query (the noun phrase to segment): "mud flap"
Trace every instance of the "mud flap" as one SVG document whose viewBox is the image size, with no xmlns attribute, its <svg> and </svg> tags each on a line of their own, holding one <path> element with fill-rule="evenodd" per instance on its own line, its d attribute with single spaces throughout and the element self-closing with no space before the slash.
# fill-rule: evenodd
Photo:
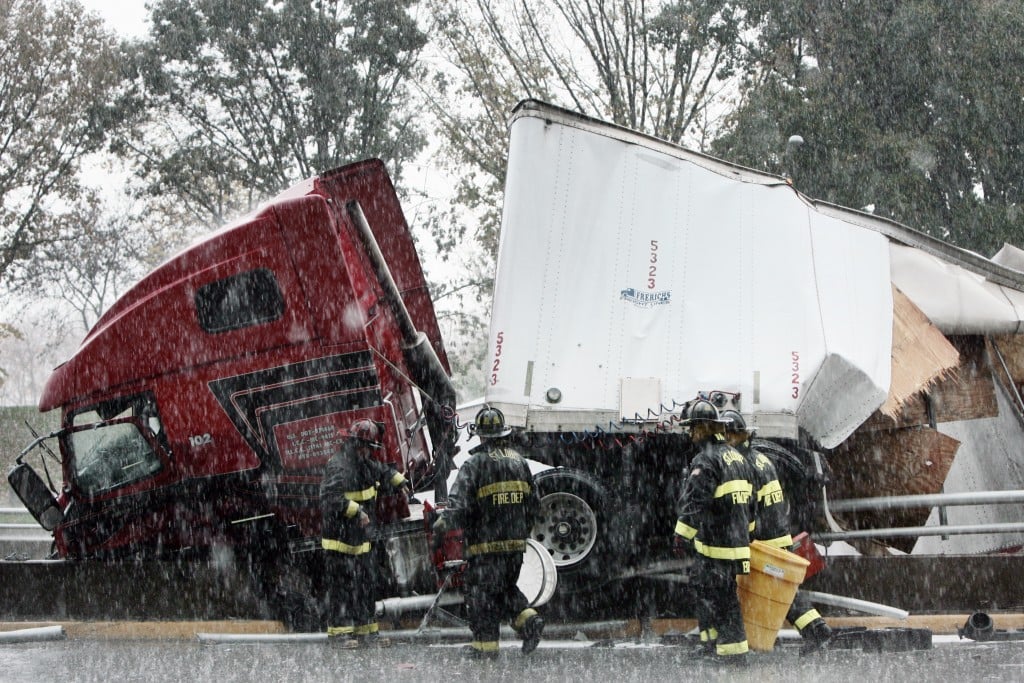
<svg viewBox="0 0 1024 683">
<path fill-rule="evenodd" d="M 8 480 L 12 488 L 41 527 L 48 531 L 52 531 L 62 521 L 64 516 L 54 496 L 38 474 L 27 463 L 19 463 L 9 471 Z"/>
</svg>

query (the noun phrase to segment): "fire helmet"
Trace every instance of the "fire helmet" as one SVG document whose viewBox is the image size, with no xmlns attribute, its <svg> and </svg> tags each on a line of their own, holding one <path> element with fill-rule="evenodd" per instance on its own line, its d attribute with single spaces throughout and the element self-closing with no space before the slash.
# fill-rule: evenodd
<svg viewBox="0 0 1024 683">
<path fill-rule="evenodd" d="M 687 420 L 689 423 L 710 422 L 721 424 L 725 422 L 720 416 L 717 408 L 709 401 L 701 399 L 693 403 L 689 408 L 687 412 Z"/>
<path fill-rule="evenodd" d="M 741 414 L 734 410 L 729 409 L 721 412 L 721 418 L 727 422 L 726 429 L 727 432 L 747 432 L 747 427 Z"/>
<path fill-rule="evenodd" d="M 511 433 L 511 428 L 506 426 L 503 413 L 499 409 L 486 405 L 477 413 L 475 420 L 475 433 L 479 436 L 485 438 L 493 438 L 504 437 Z"/>
<path fill-rule="evenodd" d="M 359 444 L 374 449 L 378 449 L 382 447 L 381 440 L 382 432 L 381 428 L 375 423 L 368 419 L 360 419 L 353 423 L 349 429 L 349 435 L 363 443 Z"/>
</svg>

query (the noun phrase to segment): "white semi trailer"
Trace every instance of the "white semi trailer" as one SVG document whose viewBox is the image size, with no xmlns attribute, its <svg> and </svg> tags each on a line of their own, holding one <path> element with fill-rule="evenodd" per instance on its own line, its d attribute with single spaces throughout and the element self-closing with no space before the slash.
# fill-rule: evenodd
<svg viewBox="0 0 1024 683">
<path fill-rule="evenodd" d="M 793 524 L 826 540 L 879 541 L 908 552 L 982 551 L 1021 545 L 1022 406 L 1017 390 L 1024 371 L 1016 368 L 1024 303 L 1024 261 L 1011 246 L 992 261 L 873 215 L 815 201 L 799 193 L 786 179 L 736 166 L 642 134 L 532 100 L 515 109 L 510 126 L 509 163 L 491 323 L 485 399 L 522 431 L 523 445 L 532 458 L 553 467 L 537 477 L 544 497 L 544 518 L 535 535 L 551 551 L 563 582 L 582 587 L 616 576 L 655 571 L 664 564 L 689 442 L 678 422 L 683 405 L 701 395 L 741 411 L 779 467 L 796 510 Z M 970 491 L 990 490 L 985 507 L 969 507 Z M 825 507 L 834 496 L 847 499 L 833 515 Z M 941 493 L 945 498 L 904 500 L 898 496 Z"/>
</svg>

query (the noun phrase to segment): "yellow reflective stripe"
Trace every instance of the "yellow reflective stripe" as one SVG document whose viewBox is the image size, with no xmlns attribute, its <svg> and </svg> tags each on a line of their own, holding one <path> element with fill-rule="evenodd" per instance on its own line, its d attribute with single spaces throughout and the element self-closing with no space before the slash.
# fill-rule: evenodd
<svg viewBox="0 0 1024 683">
<path fill-rule="evenodd" d="M 716 629 L 712 628 L 700 631 L 700 642 L 706 642 L 713 641 L 717 640 L 718 634 Z"/>
<path fill-rule="evenodd" d="M 701 554 L 712 559 L 735 560 L 750 560 L 750 550 L 749 546 L 735 547 L 724 547 L 710 546 L 703 543 L 698 539 L 695 539 L 695 549 Z"/>
<path fill-rule="evenodd" d="M 356 635 L 367 635 L 379 632 L 379 625 L 376 621 L 372 623 L 358 626 L 354 627 L 353 632 Z"/>
<path fill-rule="evenodd" d="M 517 631 L 522 629 L 526 621 L 537 614 L 536 610 L 530 608 L 526 608 L 518 615 L 513 624 L 513 628 Z"/>
<path fill-rule="evenodd" d="M 369 541 L 363 543 L 359 545 L 351 545 L 337 540 L 329 539 L 322 539 L 321 543 L 323 549 L 347 554 L 356 555 L 367 553 L 371 550 L 371 545 Z"/>
<path fill-rule="evenodd" d="M 675 534 L 679 535 L 688 540 L 693 540 L 697 532 L 697 529 L 681 521 L 677 521 L 675 528 Z"/>
<path fill-rule="evenodd" d="M 354 630 L 354 626 L 342 626 L 340 627 L 328 627 L 327 632 L 328 637 L 338 636 L 341 635 L 352 634 Z"/>
<path fill-rule="evenodd" d="M 390 480 L 390 484 L 395 487 L 399 486 L 406 481 L 405 477 L 401 473 L 397 472 Z"/>
<path fill-rule="evenodd" d="M 816 609 L 812 608 L 800 616 L 793 624 L 793 625 L 798 631 L 801 630 L 814 620 L 822 618 L 820 614 Z"/>
<path fill-rule="evenodd" d="M 749 648 L 748 641 L 745 640 L 738 643 L 716 643 L 716 651 L 718 655 L 740 655 L 748 652 Z"/>
<path fill-rule="evenodd" d="M 779 480 L 773 480 L 766 484 L 759 489 L 757 495 L 758 502 L 767 496 L 773 493 L 779 492 L 780 496 L 783 492 Z"/>
<path fill-rule="evenodd" d="M 471 647 L 478 651 L 485 652 L 491 652 L 498 651 L 499 647 L 498 641 L 471 641 Z"/>
<path fill-rule="evenodd" d="M 736 493 L 745 493 L 749 495 L 753 492 L 751 483 L 746 480 L 730 480 L 719 485 L 714 492 L 713 497 L 717 498 Z"/>
<path fill-rule="evenodd" d="M 477 492 L 477 498 L 483 498 L 496 493 L 517 492 L 530 493 L 531 489 L 528 482 L 519 480 L 506 481 L 498 482 L 481 487 Z"/>
<path fill-rule="evenodd" d="M 756 526 L 756 520 L 752 521 L 748 524 L 748 530 L 749 532 L 753 532 L 755 530 Z"/>
<path fill-rule="evenodd" d="M 345 510 L 344 515 L 347 519 L 355 516 L 360 510 L 360 506 L 356 502 L 349 500 Z"/>
<path fill-rule="evenodd" d="M 351 500 L 361 502 L 374 499 L 376 497 L 377 491 L 376 486 L 372 486 L 368 488 L 360 491 L 345 492 L 344 496 Z"/>
<path fill-rule="evenodd" d="M 793 540 L 791 534 L 785 534 L 787 535 L 761 541 L 766 544 L 773 547 L 783 549 L 787 549 L 793 544 Z"/>
<path fill-rule="evenodd" d="M 477 544 L 467 547 L 467 555 L 474 555 L 497 552 L 510 552 L 517 551 L 521 552 L 525 550 L 526 544 L 524 540 L 506 540 L 502 541 L 494 541 Z"/>
</svg>

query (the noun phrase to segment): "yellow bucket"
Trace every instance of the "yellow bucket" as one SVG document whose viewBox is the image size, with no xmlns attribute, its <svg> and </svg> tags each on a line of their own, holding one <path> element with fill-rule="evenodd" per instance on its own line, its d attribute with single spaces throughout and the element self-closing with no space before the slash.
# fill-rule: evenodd
<svg viewBox="0 0 1024 683">
<path fill-rule="evenodd" d="M 778 632 L 784 622 L 797 590 L 804 578 L 809 562 L 805 559 L 789 551 L 773 547 L 756 540 L 751 543 L 751 565 L 749 575 L 737 575 L 738 595 L 749 647 L 756 651 L 769 651 L 773 649 Z"/>
</svg>

